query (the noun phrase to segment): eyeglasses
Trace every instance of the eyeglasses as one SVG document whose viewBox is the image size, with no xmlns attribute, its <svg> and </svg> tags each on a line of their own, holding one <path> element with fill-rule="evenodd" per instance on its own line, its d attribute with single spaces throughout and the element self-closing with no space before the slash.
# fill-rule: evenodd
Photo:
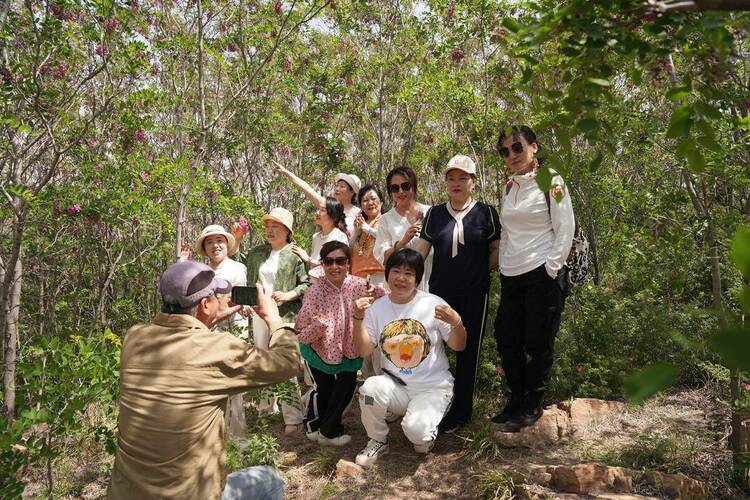
<svg viewBox="0 0 750 500">
<path fill-rule="evenodd" d="M 523 144 L 520 142 L 516 142 L 511 145 L 512 152 L 519 154 L 523 152 L 524 148 Z M 499 152 L 502 156 L 506 158 L 510 156 L 510 152 L 509 148 L 505 147 L 499 148 Z"/>
<path fill-rule="evenodd" d="M 342 256 L 340 257 L 324 257 L 320 260 L 324 266 L 331 266 L 335 263 L 338 266 L 342 266 L 346 265 L 348 261 L 347 257 Z"/>
<path fill-rule="evenodd" d="M 389 186 L 389 192 L 393 193 L 397 193 L 403 190 L 404 192 L 409 191 L 411 191 L 412 187 L 411 183 L 407 181 L 400 184 L 393 184 Z"/>
</svg>

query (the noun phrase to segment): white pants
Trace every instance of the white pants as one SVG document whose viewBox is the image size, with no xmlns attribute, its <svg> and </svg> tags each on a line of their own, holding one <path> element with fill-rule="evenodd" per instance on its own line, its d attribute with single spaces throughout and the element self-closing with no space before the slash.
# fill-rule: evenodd
<svg viewBox="0 0 750 500">
<path fill-rule="evenodd" d="M 380 375 L 368 378 L 359 390 L 359 397 L 362 422 L 370 439 L 386 443 L 389 427 L 385 419 L 388 413 L 403 417 L 401 425 L 407 439 L 414 444 L 424 444 L 432 441 L 437 437 L 439 423 L 450 406 L 453 395 L 453 382 L 445 381 L 432 384 L 411 384 L 407 386 L 400 385 L 388 375 Z"/>
</svg>

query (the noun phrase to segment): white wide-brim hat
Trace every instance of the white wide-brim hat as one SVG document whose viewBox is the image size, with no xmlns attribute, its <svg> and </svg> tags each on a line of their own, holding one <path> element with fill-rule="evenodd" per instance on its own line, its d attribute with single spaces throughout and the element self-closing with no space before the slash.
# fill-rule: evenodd
<svg viewBox="0 0 750 500">
<path fill-rule="evenodd" d="M 458 154 L 451 158 L 448 163 L 444 171 L 444 175 L 447 175 L 448 172 L 452 170 L 460 170 L 464 172 L 472 175 L 476 175 L 476 167 L 474 161 L 469 157 L 465 155 Z"/>
<path fill-rule="evenodd" d="M 195 252 L 201 255 L 206 256 L 203 246 L 203 242 L 208 236 L 217 235 L 223 235 L 227 240 L 228 255 L 231 256 L 236 253 L 235 244 L 235 238 L 232 234 L 228 232 L 220 225 L 209 225 L 203 229 L 195 244 Z"/>
<path fill-rule="evenodd" d="M 281 224 L 288 229 L 291 234 L 293 231 L 293 222 L 294 218 L 292 213 L 286 209 L 279 207 L 277 207 L 270 210 L 270 212 L 262 217 L 262 221 L 271 220 L 277 222 Z"/>
<path fill-rule="evenodd" d="M 362 186 L 360 178 L 354 174 L 338 173 L 335 177 L 335 182 L 342 180 L 348 184 L 351 187 L 355 194 L 358 193 Z"/>
</svg>

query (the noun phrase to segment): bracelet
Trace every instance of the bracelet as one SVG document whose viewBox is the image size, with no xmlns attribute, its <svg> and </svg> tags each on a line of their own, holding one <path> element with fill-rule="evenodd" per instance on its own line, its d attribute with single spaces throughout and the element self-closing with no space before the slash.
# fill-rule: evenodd
<svg viewBox="0 0 750 500">
<path fill-rule="evenodd" d="M 461 319 L 458 324 L 455 325 L 451 325 L 451 329 L 453 330 L 461 326 L 463 326 L 463 323 Z"/>
<path fill-rule="evenodd" d="M 355 320 L 357 320 L 362 321 L 364 318 L 364 316 L 360 317 L 355 316 L 357 315 L 352 315 Z"/>
</svg>

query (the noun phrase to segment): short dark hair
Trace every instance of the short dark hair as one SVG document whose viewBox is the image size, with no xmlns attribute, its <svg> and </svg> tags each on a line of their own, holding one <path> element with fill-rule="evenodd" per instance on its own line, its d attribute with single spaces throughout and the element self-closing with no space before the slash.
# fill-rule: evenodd
<svg viewBox="0 0 750 500">
<path fill-rule="evenodd" d="M 351 251 L 350 247 L 346 244 L 342 242 L 338 241 L 330 241 L 322 245 L 320 252 L 320 256 L 321 260 L 334 251 L 339 249 L 343 251 L 348 260 L 351 261 Z"/>
<path fill-rule="evenodd" d="M 401 248 L 392 253 L 386 262 L 385 271 L 386 282 L 388 278 L 390 271 L 393 267 L 399 267 L 404 266 L 414 271 L 416 278 L 416 285 L 419 285 L 424 273 L 424 261 L 420 253 L 410 248 Z"/>
<path fill-rule="evenodd" d="M 525 125 L 519 126 L 512 126 L 510 130 L 513 138 L 517 138 L 521 136 L 525 139 L 528 144 L 536 143 L 537 145 L 538 151 L 541 150 L 541 146 L 538 141 L 536 135 L 532 129 Z M 506 128 L 501 128 L 499 134 L 497 145 L 498 153 L 502 145 L 502 141 L 507 137 Z"/>
<path fill-rule="evenodd" d="M 166 314 L 184 314 L 194 316 L 197 314 L 199 302 L 190 306 L 185 307 L 181 306 L 177 298 L 172 297 L 168 296 L 162 296 L 162 312 Z"/>
<path fill-rule="evenodd" d="M 391 181 L 394 175 L 400 175 L 408 179 L 412 186 L 412 191 L 416 196 L 418 189 L 418 184 L 416 175 L 414 171 L 410 167 L 406 166 L 400 166 L 394 168 L 388 172 L 386 179 L 386 188 L 389 195 L 391 194 L 390 191 Z"/>
<path fill-rule="evenodd" d="M 357 195 L 358 206 L 362 207 L 362 200 L 366 194 L 370 191 L 374 191 L 378 197 L 381 202 L 381 213 L 383 213 L 383 196 L 381 191 L 377 185 L 373 184 L 365 184 L 359 191 Z M 367 214 L 362 211 L 363 216 L 367 221 Z"/>
</svg>

